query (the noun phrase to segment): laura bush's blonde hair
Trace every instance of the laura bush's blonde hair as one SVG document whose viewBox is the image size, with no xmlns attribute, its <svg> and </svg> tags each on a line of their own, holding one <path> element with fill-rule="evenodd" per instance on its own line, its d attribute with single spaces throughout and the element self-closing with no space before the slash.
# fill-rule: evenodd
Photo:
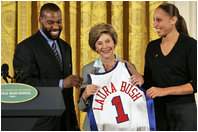
<svg viewBox="0 0 198 132">
<path fill-rule="evenodd" d="M 113 25 L 102 23 L 102 24 L 98 24 L 92 27 L 89 33 L 89 44 L 92 50 L 93 49 L 95 51 L 96 51 L 95 44 L 96 42 L 103 33 L 108 34 L 111 36 L 114 42 L 115 47 L 117 44 L 117 34 L 115 30 L 112 26 Z"/>
</svg>

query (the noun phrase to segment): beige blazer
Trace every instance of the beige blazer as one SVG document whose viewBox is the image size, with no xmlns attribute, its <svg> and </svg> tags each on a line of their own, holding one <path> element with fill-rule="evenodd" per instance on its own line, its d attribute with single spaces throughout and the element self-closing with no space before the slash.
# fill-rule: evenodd
<svg viewBox="0 0 198 132">
<path fill-rule="evenodd" d="M 89 83 L 89 81 L 87 75 L 88 74 L 92 74 L 99 73 L 97 72 L 101 69 L 99 68 L 93 67 L 93 66 L 95 62 L 95 61 L 92 62 L 86 65 L 82 68 L 82 74 L 83 82 L 80 88 L 81 88 L 81 92 L 80 97 L 78 103 L 78 107 L 81 111 L 86 112 L 87 112 L 90 106 L 91 102 L 91 100 L 89 99 L 85 102 L 82 98 L 82 94 L 84 91 L 86 87 Z M 91 131 L 90 127 L 89 118 L 88 120 L 88 115 L 87 113 L 83 124 L 83 130 L 87 131 Z"/>
</svg>

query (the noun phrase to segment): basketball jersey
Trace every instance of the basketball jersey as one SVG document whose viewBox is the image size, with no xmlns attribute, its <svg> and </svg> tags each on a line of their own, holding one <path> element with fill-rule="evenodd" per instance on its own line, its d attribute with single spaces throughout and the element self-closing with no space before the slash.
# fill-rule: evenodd
<svg viewBox="0 0 198 132">
<path fill-rule="evenodd" d="M 104 73 L 88 74 L 88 79 L 89 77 L 90 84 L 94 84 L 99 86 L 97 92 L 92 96 L 91 101 L 91 105 L 88 111 L 88 116 L 91 130 L 98 131 L 96 130 L 103 131 L 136 131 L 138 130 L 143 131 L 156 130 L 155 119 L 154 108 L 154 104 L 153 100 L 148 98 L 146 95 L 145 90 L 138 86 L 132 85 L 130 77 L 132 75 L 129 71 L 126 63 L 117 62 L 112 70 L 108 71 Z"/>
</svg>

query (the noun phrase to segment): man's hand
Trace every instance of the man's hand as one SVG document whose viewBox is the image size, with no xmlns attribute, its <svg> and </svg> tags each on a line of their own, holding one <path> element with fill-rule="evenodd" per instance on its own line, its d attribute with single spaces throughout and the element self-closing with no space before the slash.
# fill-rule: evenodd
<svg viewBox="0 0 198 132">
<path fill-rule="evenodd" d="M 71 75 L 69 76 L 63 80 L 63 88 L 79 87 L 82 85 L 83 78 L 82 78 L 79 76 L 73 75 Z"/>
</svg>

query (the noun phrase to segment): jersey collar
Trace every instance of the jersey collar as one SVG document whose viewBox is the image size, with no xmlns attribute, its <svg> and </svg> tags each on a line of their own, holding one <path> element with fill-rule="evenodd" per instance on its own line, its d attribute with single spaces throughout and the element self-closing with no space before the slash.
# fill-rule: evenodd
<svg viewBox="0 0 198 132">
<path fill-rule="evenodd" d="M 101 57 L 99 57 L 94 63 L 93 67 L 98 68 L 99 68 L 99 73 L 101 73 L 105 72 L 105 70 L 101 60 Z M 115 54 L 116 58 L 116 59 L 121 60 L 123 60 L 121 58 L 116 55 Z"/>
</svg>

